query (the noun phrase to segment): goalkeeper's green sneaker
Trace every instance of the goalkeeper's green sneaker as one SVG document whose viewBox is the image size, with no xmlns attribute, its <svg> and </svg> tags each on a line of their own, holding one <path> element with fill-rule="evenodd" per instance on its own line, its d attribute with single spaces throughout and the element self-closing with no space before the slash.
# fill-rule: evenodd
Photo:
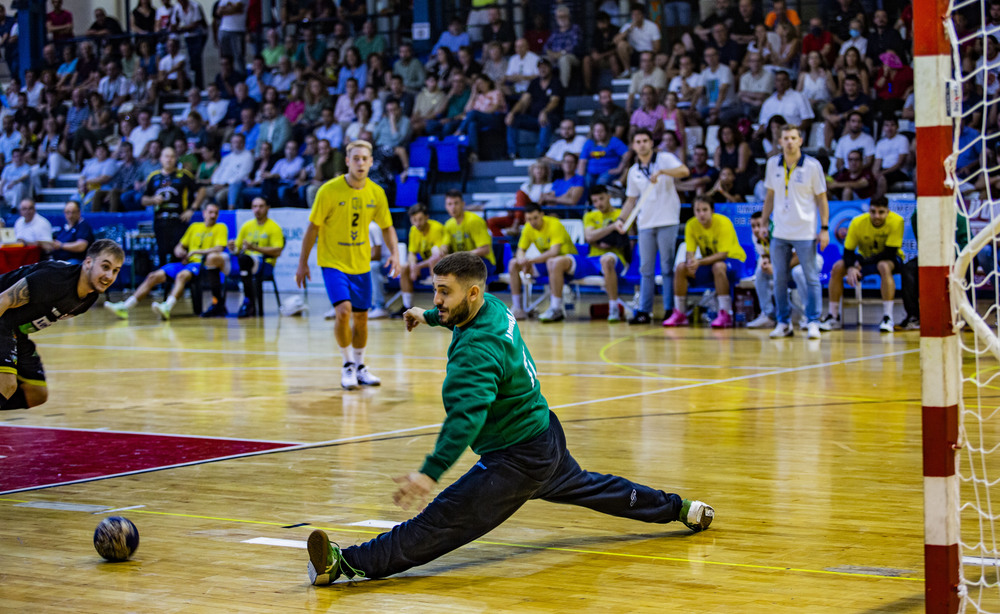
<svg viewBox="0 0 1000 614">
<path fill-rule="evenodd" d="M 714 519 L 714 508 L 701 501 L 684 499 L 682 505 L 680 512 L 679 519 L 682 523 L 694 532 L 699 532 L 708 528 Z"/>
<path fill-rule="evenodd" d="M 332 584 L 342 573 L 350 578 L 364 577 L 364 573 L 351 567 L 344 559 L 339 546 L 331 542 L 325 532 L 321 530 L 314 530 L 310 535 L 307 542 L 307 547 L 310 560 L 307 567 L 311 584 L 318 586 Z"/>
</svg>

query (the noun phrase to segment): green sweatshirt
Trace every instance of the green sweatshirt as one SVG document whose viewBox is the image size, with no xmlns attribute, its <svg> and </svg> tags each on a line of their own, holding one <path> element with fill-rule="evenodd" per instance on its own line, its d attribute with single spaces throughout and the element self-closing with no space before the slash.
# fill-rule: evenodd
<svg viewBox="0 0 1000 614">
<path fill-rule="evenodd" d="M 428 455 L 420 471 L 436 480 L 454 464 L 468 446 L 479 455 L 506 448 L 531 439 L 546 431 L 550 422 L 547 402 L 541 393 L 534 362 L 522 339 L 516 321 L 503 302 L 487 293 L 485 303 L 471 321 L 459 328 L 453 328 L 453 337 L 448 352 L 447 370 L 442 392 L 446 416 L 433 453 Z M 438 310 L 432 309 L 423 314 L 430 326 L 441 326 Z"/>
</svg>

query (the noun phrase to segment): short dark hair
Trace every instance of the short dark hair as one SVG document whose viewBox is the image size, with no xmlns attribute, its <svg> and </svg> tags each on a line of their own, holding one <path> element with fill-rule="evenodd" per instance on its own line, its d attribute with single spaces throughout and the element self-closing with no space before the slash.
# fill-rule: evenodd
<svg viewBox="0 0 1000 614">
<path fill-rule="evenodd" d="M 801 138 L 802 132 L 798 125 L 794 124 L 785 124 L 781 126 L 780 133 L 783 134 L 786 132 L 794 131 L 798 132 Z"/>
<path fill-rule="evenodd" d="M 862 113 L 861 112 L 856 110 L 853 110 L 848 113 L 848 120 L 849 120 L 856 115 L 857 116 L 862 120 L 862 123 L 864 121 L 864 117 Z"/>
<path fill-rule="evenodd" d="M 591 198 L 596 195 L 604 194 L 608 193 L 607 187 L 602 184 L 599 184 L 592 186 L 589 192 Z"/>
<path fill-rule="evenodd" d="M 856 83 L 860 83 L 860 79 L 856 75 L 852 74 L 847 74 L 844 78 L 845 82 L 849 81 L 853 81 Z"/>
<path fill-rule="evenodd" d="M 752 213 L 750 219 L 752 220 L 756 219 L 760 219 L 763 217 L 762 212 L 762 210 L 759 210 Z"/>
<path fill-rule="evenodd" d="M 889 203 L 888 199 L 884 196 L 880 196 L 872 199 L 869 205 L 869 209 L 873 207 L 889 208 Z"/>
<path fill-rule="evenodd" d="M 439 276 L 452 275 L 460 282 L 469 286 L 476 285 L 484 288 L 487 276 L 487 270 L 482 258 L 470 251 L 449 254 L 436 263 L 433 268 L 433 274 Z"/>
<path fill-rule="evenodd" d="M 714 213 L 714 209 L 715 203 L 711 199 L 704 195 L 697 195 L 693 200 L 692 204 L 700 202 L 709 206 Z"/>
<path fill-rule="evenodd" d="M 412 216 L 421 213 L 428 214 L 428 209 L 426 205 L 422 203 L 416 203 L 408 208 L 407 212 L 408 216 Z"/>
<path fill-rule="evenodd" d="M 123 248 L 117 243 L 110 239 L 104 238 L 94 241 L 88 248 L 86 254 L 86 258 L 96 258 L 103 253 L 107 252 L 112 256 L 116 257 L 120 260 L 124 261 L 125 255 Z"/>
<path fill-rule="evenodd" d="M 445 198 L 457 198 L 464 201 L 464 196 L 461 190 L 457 189 L 449 189 L 445 194 Z"/>
<path fill-rule="evenodd" d="M 633 3 L 630 8 L 630 13 L 636 11 L 641 12 L 644 16 L 647 14 L 645 5 L 637 3 Z"/>
<path fill-rule="evenodd" d="M 532 202 L 525 205 L 524 210 L 525 215 L 535 212 L 541 212 L 542 210 L 540 205 Z"/>
<path fill-rule="evenodd" d="M 630 140 L 634 141 L 637 136 L 643 135 L 648 136 L 650 140 L 654 140 L 652 133 L 649 129 L 643 128 L 639 128 L 634 131 Z"/>
</svg>

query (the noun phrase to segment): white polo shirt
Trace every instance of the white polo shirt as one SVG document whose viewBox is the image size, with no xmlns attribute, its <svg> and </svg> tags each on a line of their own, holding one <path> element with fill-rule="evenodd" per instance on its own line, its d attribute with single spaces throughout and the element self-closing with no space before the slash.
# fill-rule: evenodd
<svg viewBox="0 0 1000 614">
<path fill-rule="evenodd" d="M 637 217 L 637 223 L 640 230 L 680 224 L 680 200 L 676 190 L 673 177 L 660 175 L 654 185 L 654 191 L 644 204 Z M 674 169 L 684 165 L 675 155 L 667 152 L 655 152 L 649 166 L 644 168 L 638 161 L 630 167 L 627 176 L 627 185 L 626 196 L 636 198 L 641 199 L 643 192 L 650 184 L 649 176 L 658 171 Z"/>
<path fill-rule="evenodd" d="M 661 40 L 661 33 L 659 27 L 654 23 L 648 19 L 644 19 L 642 26 L 637 28 L 630 22 L 624 25 L 619 32 L 628 32 L 628 42 L 632 49 L 638 52 L 652 51 L 654 42 Z"/>
<path fill-rule="evenodd" d="M 538 77 L 538 72 L 537 65 L 540 58 L 534 53 L 530 51 L 525 54 L 524 59 L 515 52 L 508 60 L 506 76 L 523 76 Z M 514 83 L 514 90 L 518 93 L 523 93 L 527 91 L 530 81 L 525 80 Z"/>
<path fill-rule="evenodd" d="M 765 100 L 760 110 L 759 121 L 760 125 L 766 125 L 772 116 L 779 115 L 784 117 L 787 123 L 799 126 L 804 119 L 813 119 L 815 115 L 810 104 L 800 92 L 789 89 L 779 98 L 777 91 Z"/>
<path fill-rule="evenodd" d="M 898 134 L 891 139 L 883 138 L 878 141 L 875 148 L 875 158 L 882 161 L 881 167 L 884 169 L 894 167 L 903 155 L 909 154 L 910 150 L 910 143 L 906 136 Z"/>
<path fill-rule="evenodd" d="M 802 154 L 796 166 L 786 175 L 783 155 L 772 156 L 767 162 L 765 174 L 765 186 L 774 193 L 773 204 L 774 237 L 790 241 L 811 240 L 816 238 L 818 225 L 816 196 L 826 192 L 825 175 L 821 164 L 813 157 Z"/>
</svg>

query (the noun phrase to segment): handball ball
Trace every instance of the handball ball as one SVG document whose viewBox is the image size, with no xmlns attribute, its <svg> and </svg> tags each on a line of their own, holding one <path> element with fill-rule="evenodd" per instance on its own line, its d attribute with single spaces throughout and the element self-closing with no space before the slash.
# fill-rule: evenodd
<svg viewBox="0 0 1000 614">
<path fill-rule="evenodd" d="M 94 535 L 94 546 L 98 553 L 105 559 L 112 562 L 119 562 L 127 560 L 136 550 L 139 544 L 139 534 L 136 526 L 129 520 L 123 517 L 113 516 L 102 520 L 95 530 Z"/>
</svg>

